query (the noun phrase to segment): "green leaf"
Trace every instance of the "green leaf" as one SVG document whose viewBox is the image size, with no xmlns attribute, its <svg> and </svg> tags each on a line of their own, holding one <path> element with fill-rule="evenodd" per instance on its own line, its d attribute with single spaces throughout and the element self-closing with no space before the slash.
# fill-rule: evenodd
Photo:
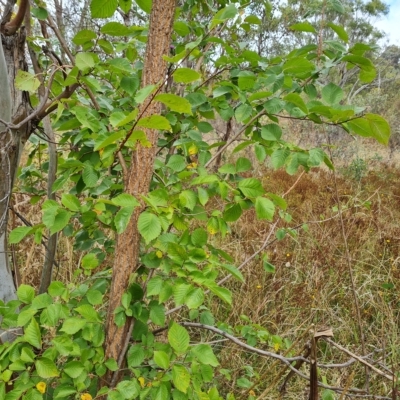
<svg viewBox="0 0 400 400">
<path fill-rule="evenodd" d="M 47 19 L 48 15 L 48 13 L 46 9 L 42 7 L 35 7 L 31 9 L 31 11 L 32 15 L 39 19 L 43 21 Z"/>
<path fill-rule="evenodd" d="M 70 317 L 72 318 L 67 318 L 64 322 L 60 330 L 61 331 L 66 333 L 67 334 L 72 335 L 76 333 L 80 330 L 84 328 L 87 323 L 88 322 L 84 319 L 79 318 L 75 317 Z"/>
<path fill-rule="evenodd" d="M 333 83 L 328 83 L 322 90 L 322 97 L 324 101 L 330 105 L 334 105 L 339 104 L 343 97 L 343 90 L 338 86 Z"/>
<path fill-rule="evenodd" d="M 108 18 L 113 16 L 118 6 L 118 0 L 92 0 L 90 5 L 91 15 L 94 18 Z"/>
<path fill-rule="evenodd" d="M 210 365 L 214 367 L 218 367 L 219 363 L 217 359 L 212 350 L 211 346 L 207 344 L 198 344 L 200 345 L 193 346 L 191 350 L 192 354 L 196 357 L 199 362 L 206 365 Z"/>
<path fill-rule="evenodd" d="M 161 232 L 161 224 L 159 218 L 155 215 L 149 212 L 144 212 L 139 216 L 138 223 L 138 228 L 140 233 L 145 240 L 147 244 L 151 241 L 159 236 Z"/>
<path fill-rule="evenodd" d="M 22 91 L 35 92 L 38 88 L 40 86 L 40 82 L 36 77 L 36 76 L 26 71 L 20 70 L 18 70 L 15 79 L 15 85 L 18 89 Z"/>
<path fill-rule="evenodd" d="M 245 196 L 251 198 L 259 196 L 265 193 L 261 183 L 258 179 L 254 178 L 248 178 L 239 182 L 238 187 L 243 194 Z"/>
<path fill-rule="evenodd" d="M 153 358 L 155 363 L 161 368 L 167 370 L 165 369 L 169 369 L 170 364 L 170 360 L 168 355 L 166 352 L 162 351 L 154 351 L 154 353 Z"/>
<path fill-rule="evenodd" d="M 374 114 L 365 114 L 364 116 L 353 120 L 346 123 L 350 130 L 361 136 L 375 138 L 379 142 L 383 144 L 387 145 L 389 140 L 390 134 L 390 127 L 387 121 L 383 118 L 378 115 Z"/>
<path fill-rule="evenodd" d="M 151 304 L 150 309 L 150 313 L 149 315 L 150 319 L 155 325 L 162 326 L 165 324 L 165 308 L 163 304 Z"/>
<path fill-rule="evenodd" d="M 189 68 L 178 68 L 178 69 L 174 71 L 173 76 L 174 81 L 177 83 L 190 83 L 197 80 L 201 77 L 200 73 Z"/>
<path fill-rule="evenodd" d="M 74 44 L 78 45 L 82 45 L 93 40 L 97 38 L 97 36 L 95 32 L 91 30 L 87 29 L 83 29 L 76 34 L 72 40 Z"/>
<path fill-rule="evenodd" d="M 175 111 L 179 113 L 184 113 L 192 115 L 191 105 L 189 101 L 186 99 L 181 97 L 174 94 L 170 94 L 164 93 L 165 94 L 160 94 L 156 96 L 155 96 L 154 100 L 157 101 L 161 102 L 171 109 L 173 111 Z"/>
<path fill-rule="evenodd" d="M 228 289 L 221 287 L 220 287 L 215 284 L 211 284 L 213 285 L 208 285 L 208 287 L 211 291 L 213 293 L 219 297 L 220 299 L 224 301 L 228 304 L 232 304 L 232 293 Z"/>
<path fill-rule="evenodd" d="M 82 52 L 77 54 L 75 60 L 75 64 L 81 71 L 85 72 L 94 67 L 95 65 L 95 61 L 92 53 L 84 52 Z"/>
<path fill-rule="evenodd" d="M 182 21 L 175 21 L 173 27 L 174 31 L 179 35 L 183 37 L 187 36 L 190 32 L 190 28 L 187 23 L 186 23 Z"/>
<path fill-rule="evenodd" d="M 95 269 L 99 264 L 99 260 L 96 255 L 97 254 L 91 253 L 87 253 L 82 259 L 81 264 L 84 269 Z"/>
<path fill-rule="evenodd" d="M 341 1 L 339 0 L 328 0 L 328 4 L 332 7 L 332 9 L 341 14 L 343 14 L 345 13 L 345 9 Z"/>
<path fill-rule="evenodd" d="M 326 25 L 328 26 L 338 35 L 340 39 L 347 43 L 349 39 L 348 36 L 347 32 L 345 30 L 342 26 L 334 24 L 330 22 Z"/>
<path fill-rule="evenodd" d="M 85 165 L 82 173 L 82 177 L 83 181 L 88 188 L 90 188 L 96 186 L 98 179 L 98 175 L 97 171 L 93 168 L 93 166 L 88 163 L 83 164 Z"/>
<path fill-rule="evenodd" d="M 187 330 L 183 327 L 173 322 L 168 332 L 168 341 L 169 343 L 178 355 L 186 352 L 189 346 L 190 339 Z"/>
<path fill-rule="evenodd" d="M 136 4 L 145 12 L 148 14 L 150 14 L 152 7 L 152 0 L 135 0 Z"/>
<path fill-rule="evenodd" d="M 235 117 L 237 121 L 238 122 L 242 122 L 249 118 L 252 115 L 253 107 L 247 104 L 243 104 L 236 108 L 235 113 Z"/>
<path fill-rule="evenodd" d="M 256 213 L 258 219 L 265 219 L 269 221 L 273 220 L 274 213 L 275 211 L 275 207 L 274 203 L 270 200 L 263 197 L 257 197 L 255 205 Z"/>
<path fill-rule="evenodd" d="M 202 247 L 206 245 L 207 244 L 208 236 L 207 232 L 202 228 L 198 228 L 194 230 L 191 235 L 191 241 L 194 246 L 198 247 Z"/>
<path fill-rule="evenodd" d="M 180 204 L 188 209 L 192 211 L 196 205 L 197 201 L 197 196 L 193 191 L 189 190 L 183 190 L 179 195 Z"/>
<path fill-rule="evenodd" d="M 59 376 L 59 372 L 56 366 L 53 361 L 45 357 L 38 358 L 35 362 L 36 371 L 39 377 L 46 379 Z"/>
<path fill-rule="evenodd" d="M 310 62 L 310 61 L 303 57 L 295 57 L 287 60 L 282 67 L 284 72 L 287 74 L 293 75 L 293 76 L 301 78 L 308 76 L 314 69 L 314 64 Z"/>
<path fill-rule="evenodd" d="M 76 378 L 77 378 L 83 373 L 85 369 L 83 364 L 79 361 L 73 361 L 66 363 L 63 367 L 64 372 L 70 377 L 75 379 Z"/>
<path fill-rule="evenodd" d="M 154 129 L 172 131 L 171 125 L 170 124 L 168 120 L 164 117 L 163 116 L 154 114 L 150 116 L 139 119 L 136 126 L 138 127 L 142 127 L 152 129 Z"/>
<path fill-rule="evenodd" d="M 135 380 L 124 380 L 126 381 L 122 381 L 117 384 L 116 388 L 124 397 L 124 399 L 133 399 L 138 397 L 140 392 L 140 388 L 139 383 Z"/>
<path fill-rule="evenodd" d="M 238 280 L 242 282 L 245 282 L 244 278 L 242 274 L 239 269 L 238 270 L 235 266 L 227 264 L 220 264 L 221 267 L 226 270 L 234 277 Z"/>
<path fill-rule="evenodd" d="M 155 85 L 149 85 L 139 90 L 136 94 L 135 98 L 134 98 L 136 103 L 140 104 L 144 102 L 147 97 L 152 93 L 157 86 Z"/>
<path fill-rule="evenodd" d="M 204 293 L 202 289 L 200 288 L 192 288 L 187 294 L 184 301 L 186 305 L 189 309 L 195 309 L 199 307 L 203 304 L 204 300 Z"/>
<path fill-rule="evenodd" d="M 9 236 L 8 241 L 10 244 L 14 244 L 18 243 L 23 239 L 30 233 L 34 231 L 33 230 L 32 227 L 28 226 L 21 226 L 23 227 L 18 227 L 14 229 L 11 231 Z"/>
<path fill-rule="evenodd" d="M 64 206 L 72 211 L 76 212 L 79 211 L 81 206 L 79 201 L 77 197 L 75 195 L 71 194 L 63 194 L 61 200 L 61 201 Z"/>
<path fill-rule="evenodd" d="M 114 221 L 117 233 L 120 234 L 124 232 L 127 227 L 129 223 L 135 207 L 122 207 L 117 213 L 115 216 Z"/>
<path fill-rule="evenodd" d="M 56 399 L 62 399 L 67 398 L 71 395 L 77 393 L 76 389 L 72 386 L 70 386 L 66 384 L 62 385 L 60 385 L 56 387 L 53 394 L 55 400 Z"/>
<path fill-rule="evenodd" d="M 295 93 L 290 93 L 283 98 L 284 100 L 293 104 L 306 114 L 308 113 L 308 109 L 304 101 L 299 94 Z"/>
<path fill-rule="evenodd" d="M 116 37 L 127 36 L 130 32 L 129 28 L 122 24 L 123 23 L 115 22 L 110 22 L 101 27 L 101 33 Z"/>
<path fill-rule="evenodd" d="M 284 108 L 285 104 L 283 101 L 277 98 L 273 98 L 264 103 L 264 107 L 267 112 L 271 114 L 276 114 L 278 113 Z"/>
<path fill-rule="evenodd" d="M 25 330 L 24 335 L 24 339 L 30 344 L 40 350 L 42 346 L 42 341 L 40 329 L 38 324 L 35 319 L 36 318 L 32 318 L 31 322 Z"/>
<path fill-rule="evenodd" d="M 91 305 L 87 304 L 84 304 L 80 306 L 73 309 L 89 322 L 102 322 L 102 320 L 96 310 Z"/>
<path fill-rule="evenodd" d="M 279 125 L 275 124 L 267 124 L 261 128 L 261 137 L 266 140 L 271 141 L 275 141 L 280 140 L 280 139 L 282 135 L 282 131 Z"/>
<path fill-rule="evenodd" d="M 176 172 L 179 172 L 185 169 L 187 164 L 185 159 L 183 156 L 177 155 L 172 155 L 168 160 L 166 166 Z"/>
<path fill-rule="evenodd" d="M 295 31 L 298 31 L 316 33 L 316 31 L 314 27 L 308 22 L 303 22 L 292 25 L 288 28 Z"/>
<path fill-rule="evenodd" d="M 234 222 L 238 220 L 241 217 L 242 213 L 242 209 L 239 204 L 235 204 L 231 206 L 226 206 L 228 207 L 224 210 L 223 217 L 226 222 Z"/>
<path fill-rule="evenodd" d="M 111 200 L 113 204 L 114 204 L 121 207 L 136 207 L 140 205 L 139 201 L 133 196 L 127 193 L 122 193 Z"/>
<path fill-rule="evenodd" d="M 172 369 L 172 377 L 175 388 L 184 393 L 186 393 L 188 388 L 190 384 L 190 376 L 189 372 L 185 366 L 179 364 L 175 364 Z"/>
<path fill-rule="evenodd" d="M 143 345 L 139 344 L 137 344 L 130 347 L 127 355 L 128 365 L 130 368 L 137 367 L 141 365 L 145 358 L 145 353 L 143 347 Z"/>
<path fill-rule="evenodd" d="M 285 164 L 286 160 L 289 156 L 290 155 L 290 151 L 286 148 L 282 148 L 280 149 L 275 150 L 271 156 L 271 161 L 274 168 L 277 169 L 281 167 Z"/>
<path fill-rule="evenodd" d="M 110 358 L 104 363 L 107 368 L 111 371 L 117 371 L 119 367 L 115 359 L 111 358 Z"/>
</svg>

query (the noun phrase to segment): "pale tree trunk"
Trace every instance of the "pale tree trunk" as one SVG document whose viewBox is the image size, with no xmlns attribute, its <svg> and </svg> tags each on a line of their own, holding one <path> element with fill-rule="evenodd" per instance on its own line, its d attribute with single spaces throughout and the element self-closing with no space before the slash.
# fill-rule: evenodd
<svg viewBox="0 0 400 400">
<path fill-rule="evenodd" d="M 106 343 L 105 354 L 106 358 L 114 358 L 120 367 L 123 363 L 128 341 L 129 341 L 131 321 L 127 321 L 123 327 L 119 328 L 115 325 L 113 312 L 121 304 L 121 296 L 128 288 L 131 274 L 135 272 L 138 267 L 140 237 L 137 226 L 139 216 L 145 205 L 136 208 L 125 232 L 117 237 L 108 313 L 106 323 Z M 162 1 L 154 1 L 150 18 L 149 33 L 142 78 L 142 87 L 152 84 L 162 84 L 166 77 L 167 65 L 161 56 L 169 54 L 172 26 L 176 4 L 176 0 L 164 0 Z M 141 201 L 141 195 L 147 195 L 153 173 L 154 161 L 157 148 L 157 138 L 158 132 L 154 130 L 147 130 L 146 135 L 152 146 L 146 147 L 138 146 L 132 155 L 131 166 L 125 178 L 125 192 L 131 194 Z M 149 105 L 147 101 L 141 108 L 141 111 L 145 110 L 143 116 L 161 113 L 161 103 L 153 102 Z M 113 377 L 111 373 L 105 377 L 105 384 L 112 387 L 118 382 L 121 375 L 117 372 Z"/>
<path fill-rule="evenodd" d="M 5 302 L 16 298 L 16 292 L 12 274 L 9 267 L 9 262 L 7 252 L 7 232 L 8 208 L 10 201 L 15 177 L 18 166 L 20 156 L 24 144 L 28 137 L 28 129 L 27 125 L 16 131 L 8 129 L 7 130 L 3 123 L 0 127 L 0 159 L 0 299 Z M 0 57 L 0 117 L 3 121 L 16 123 L 23 120 L 28 114 L 30 109 L 28 98 L 24 93 L 15 88 L 15 75 L 19 69 L 26 70 L 25 53 L 25 34 L 22 29 L 19 33 L 11 36 L 2 37 L 2 43 Z M 1 341 L 10 340 L 5 333 L 1 333 Z"/>
</svg>

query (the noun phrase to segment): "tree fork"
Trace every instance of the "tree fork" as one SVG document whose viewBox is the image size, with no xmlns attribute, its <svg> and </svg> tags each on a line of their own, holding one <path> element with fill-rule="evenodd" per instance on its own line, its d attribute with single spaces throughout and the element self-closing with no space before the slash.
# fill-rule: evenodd
<svg viewBox="0 0 400 400">
<path fill-rule="evenodd" d="M 121 303 L 121 297 L 128 288 L 131 274 L 135 272 L 138 266 L 140 236 L 137 225 L 139 216 L 144 208 L 143 204 L 136 208 L 124 233 L 118 235 L 115 253 L 108 311 L 106 325 L 105 357 L 118 360 L 120 368 L 124 359 L 126 348 L 125 344 L 129 341 L 131 321 L 127 320 L 124 326 L 117 328 L 114 319 L 114 311 Z M 142 88 L 151 84 L 160 84 L 164 81 L 167 70 L 167 64 L 162 55 L 169 55 L 169 49 L 175 10 L 176 0 L 154 1 L 150 17 L 149 33 L 142 78 Z M 147 148 L 138 145 L 136 150 L 132 153 L 131 165 L 125 178 L 125 192 L 131 194 L 141 201 L 141 195 L 148 194 L 153 172 L 153 166 L 157 148 L 157 130 L 146 129 L 146 135 L 152 146 Z M 156 103 L 149 100 L 142 105 L 143 117 L 161 113 L 161 103 Z M 117 370 L 115 376 L 111 371 L 106 375 L 104 385 L 114 386 L 123 375 Z"/>
</svg>

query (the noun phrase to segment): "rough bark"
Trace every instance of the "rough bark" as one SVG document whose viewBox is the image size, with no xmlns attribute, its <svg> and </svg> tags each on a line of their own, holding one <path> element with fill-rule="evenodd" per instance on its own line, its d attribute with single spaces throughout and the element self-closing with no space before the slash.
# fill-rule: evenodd
<svg viewBox="0 0 400 400">
<path fill-rule="evenodd" d="M 138 219 L 145 206 L 136 208 L 125 232 L 117 237 L 115 256 L 108 312 L 106 324 L 106 335 L 105 354 L 106 358 L 113 358 L 121 362 L 124 356 L 126 345 L 130 335 L 129 328 L 132 321 L 128 321 L 123 327 L 119 328 L 114 323 L 114 310 L 120 305 L 122 294 L 127 290 L 131 274 L 135 272 L 138 266 L 140 236 L 137 227 Z M 146 52 L 142 78 L 142 87 L 152 84 L 160 84 L 164 81 L 167 69 L 167 65 L 161 56 L 169 54 L 169 50 L 176 0 L 166 0 L 162 1 L 154 1 L 150 19 L 149 35 Z M 153 167 L 157 146 L 157 130 L 146 130 L 147 139 L 152 143 L 151 147 L 141 147 L 139 144 L 132 156 L 131 165 L 125 180 L 125 191 L 140 200 L 142 195 L 148 193 L 153 171 Z M 161 104 L 154 103 L 144 104 L 141 111 L 145 110 L 143 116 L 161 113 Z M 110 373 L 105 379 L 107 385 L 112 386 L 120 379 L 111 378 Z"/>
<path fill-rule="evenodd" d="M 28 129 L 27 125 L 16 131 L 14 130 L 6 129 L 3 124 L 0 128 L 0 161 L 0 299 L 5 302 L 16 298 L 16 292 L 7 254 L 7 233 L 8 207 L 20 156 L 23 146 L 27 139 L 28 135 Z M 22 92 L 16 89 L 14 84 L 16 72 L 20 69 L 26 70 L 25 53 L 25 35 L 23 30 L 17 34 L 10 36 L 2 37 L 2 42 L 0 58 L 0 117 L 6 122 L 16 121 L 21 120 L 28 115 L 30 107 L 27 96 Z M 1 337 L 2 341 L 7 341 L 12 339 L 2 332 Z M 4 104 L 9 102 L 9 106 Z"/>
</svg>

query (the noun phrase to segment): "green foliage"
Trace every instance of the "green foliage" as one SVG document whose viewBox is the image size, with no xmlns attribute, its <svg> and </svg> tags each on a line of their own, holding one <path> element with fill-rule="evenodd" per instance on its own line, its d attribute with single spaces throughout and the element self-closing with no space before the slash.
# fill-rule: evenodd
<svg viewBox="0 0 400 400">
<path fill-rule="evenodd" d="M 165 310 L 174 307 L 186 307 L 192 320 L 214 325 L 214 317 L 208 307 L 213 301 L 229 308 L 234 302 L 231 291 L 218 283 L 228 273 L 241 283 L 245 279 L 230 255 L 219 248 L 219 239 L 231 234 L 231 223 L 238 221 L 249 209 L 253 209 L 258 220 L 287 222 L 290 218 L 285 200 L 274 193 L 266 193 L 262 181 L 251 174 L 256 166 L 247 152 L 254 152 L 259 163 L 270 162 L 275 169 L 284 168 L 290 174 L 331 163 L 323 148 L 303 149 L 285 140 L 285 126 L 281 120 L 288 118 L 341 127 L 352 134 L 373 138 L 387 145 L 390 132 L 388 124 L 382 117 L 344 103 L 344 89 L 329 79 L 338 69 L 355 71 L 362 82 L 374 80 L 375 68 L 365 54 L 371 47 L 357 44 L 348 49 L 339 41 L 325 41 L 321 53 L 316 45 L 306 45 L 274 59 L 264 57 L 244 45 L 237 45 L 237 31 L 260 24 L 259 18 L 225 2 L 209 19 L 211 25 L 185 18 L 181 9 L 176 12 L 174 47 L 176 55 L 164 56 L 171 63 L 166 82 L 139 88 L 139 76 L 143 73 L 142 42 L 146 40 L 147 29 L 127 26 L 114 21 L 99 22 L 101 35 L 87 28 L 74 35 L 73 42 L 85 48 L 78 53 L 66 79 L 59 79 L 53 89 L 60 91 L 73 84 L 89 88 L 97 103 L 93 109 L 85 90 L 69 98 L 65 108 L 62 102 L 52 122 L 54 129 L 60 132 L 64 153 L 58 164 L 57 179 L 52 188 L 60 200 L 45 200 L 42 205 L 42 223 L 34 227 L 17 228 L 11 233 L 10 242 L 16 243 L 33 233 L 39 242 L 46 230 L 73 238 L 75 251 L 81 254 L 77 280 L 68 284 L 53 281 L 47 293 L 35 297 L 33 288 L 20 286 L 17 299 L 0 311 L 4 328 L 21 327 L 25 333 L 13 343 L 0 345 L 0 365 L 3 382 L 8 382 L 14 372 L 13 389 L 5 400 L 21 396 L 25 399 L 38 397 L 37 384 L 44 380 L 47 385 L 46 398 L 71 399 L 88 392 L 93 397 L 105 392 L 109 399 L 220 399 L 213 373 L 219 362 L 213 348 L 206 343 L 191 344 L 190 332 Z M 106 311 L 102 304 L 107 295 L 109 272 L 103 262 L 115 246 L 114 238 L 125 231 L 133 216 L 139 214 L 137 228 L 140 235 L 140 267 L 130 281 L 131 285 L 113 315 L 118 327 L 134 319 L 131 344 L 126 354 L 127 372 L 114 389 L 97 391 L 98 381 L 106 372 L 120 369 L 117 361 L 104 359 L 104 322 Z M 141 160 L 136 158 L 140 146 L 153 150 L 155 158 L 152 183 L 146 195 L 124 193 L 124 168 L 134 162 L 140 175 Z M 214 133 L 216 117 L 223 121 L 234 121 L 243 140 L 233 149 L 234 160 L 223 161 L 213 170 L 215 154 L 225 143 L 210 143 L 208 135 Z M 251 346 L 263 341 L 279 350 L 283 339 L 251 324 L 235 329 Z M 92 18 L 111 18 L 119 6 L 126 14 L 132 3 L 127 1 L 92 0 L 90 6 Z M 141 105 L 146 101 L 161 102 L 165 107 L 160 115 L 143 116 Z M 17 78 L 21 89 L 32 92 L 37 88 L 36 78 L 28 74 Z M 215 74 L 210 78 L 203 70 L 184 67 L 183 61 L 204 62 Z M 307 21 L 290 26 L 296 32 L 317 33 L 316 28 Z M 156 341 L 149 324 L 168 330 L 167 341 Z M 349 37 L 343 27 L 332 23 L 327 25 L 345 43 Z M 152 4 L 150 0 L 136 0 L 136 5 L 145 13 L 150 13 Z M 248 389 L 254 384 L 247 377 L 240 377 L 236 381 L 237 388 Z M 337 0 L 328 2 L 332 10 L 343 14 L 344 6 Z M 275 273 L 275 267 L 265 257 L 262 261 L 266 273 Z M 294 231 L 282 227 L 275 234 L 279 240 Z M 153 149 L 149 129 L 157 131 L 157 149 Z M 210 35 L 217 26 L 225 30 L 221 37 Z M 215 45 L 219 52 L 209 56 L 205 50 Z M 44 180 L 43 171 L 33 169 L 29 172 Z M 161 86 L 172 86 L 169 93 L 158 93 Z M 197 6 L 188 1 L 183 10 L 192 5 L 194 11 Z M 244 16 L 243 27 L 237 22 Z"/>
</svg>

